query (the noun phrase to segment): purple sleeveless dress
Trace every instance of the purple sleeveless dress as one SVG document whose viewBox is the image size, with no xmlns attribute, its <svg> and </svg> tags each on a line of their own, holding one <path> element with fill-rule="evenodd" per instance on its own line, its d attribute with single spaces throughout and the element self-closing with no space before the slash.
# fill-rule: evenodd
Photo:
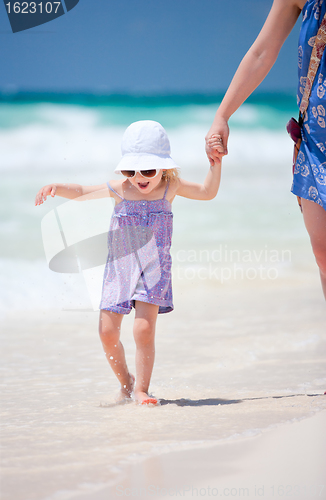
<svg viewBox="0 0 326 500">
<path fill-rule="evenodd" d="M 104 274 L 102 297 L 99 308 L 122 314 L 129 314 L 136 300 L 157 305 L 159 306 L 159 314 L 173 311 L 171 273 L 171 258 L 170 251 L 172 234 L 173 216 L 170 203 L 166 199 L 168 184 L 162 199 L 149 201 L 145 200 L 128 200 L 123 198 L 107 183 L 109 189 L 123 200 L 115 206 L 108 235 L 108 256 Z"/>
</svg>

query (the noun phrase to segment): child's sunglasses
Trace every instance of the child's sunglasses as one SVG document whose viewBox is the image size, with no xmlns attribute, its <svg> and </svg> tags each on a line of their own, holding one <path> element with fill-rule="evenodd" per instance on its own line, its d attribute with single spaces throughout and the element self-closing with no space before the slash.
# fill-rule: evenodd
<svg viewBox="0 0 326 500">
<path fill-rule="evenodd" d="M 121 174 L 125 176 L 126 177 L 131 178 L 135 176 L 138 171 L 144 178 L 153 178 L 157 176 L 160 170 L 158 169 L 150 169 L 148 170 L 121 170 Z"/>
</svg>

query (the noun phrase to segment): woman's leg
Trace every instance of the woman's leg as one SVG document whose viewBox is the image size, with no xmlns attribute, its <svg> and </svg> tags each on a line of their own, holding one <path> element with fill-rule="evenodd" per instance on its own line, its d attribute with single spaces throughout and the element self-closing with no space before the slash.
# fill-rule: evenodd
<svg viewBox="0 0 326 500">
<path fill-rule="evenodd" d="M 127 365 L 123 346 L 120 340 L 121 323 L 124 315 L 102 309 L 100 313 L 99 332 L 103 347 L 108 361 L 119 381 L 121 385 L 121 399 L 130 398 L 133 390 L 134 378 L 129 372 Z"/>
<path fill-rule="evenodd" d="M 153 368 L 155 355 L 155 329 L 159 306 L 147 303 L 136 301 L 135 306 L 134 337 L 136 345 L 136 385 L 134 393 L 136 398 L 139 403 L 149 402 L 155 403 L 155 399 L 150 400 L 148 394 L 149 386 Z"/>
<path fill-rule="evenodd" d="M 326 300 L 326 211 L 318 204 L 302 198 L 302 207 L 305 225 L 309 234 L 313 250 L 320 273 L 323 292 Z"/>
</svg>

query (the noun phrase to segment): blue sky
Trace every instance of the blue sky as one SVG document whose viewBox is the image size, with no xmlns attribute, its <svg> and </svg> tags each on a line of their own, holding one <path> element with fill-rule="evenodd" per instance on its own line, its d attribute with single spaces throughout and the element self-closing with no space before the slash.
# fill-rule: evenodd
<svg viewBox="0 0 326 500">
<path fill-rule="evenodd" d="M 80 0 L 77 6 L 65 15 L 46 24 L 26 31 L 12 34 L 4 3 L 0 3 L 0 41 L 2 49 L 0 55 L 0 90 L 64 91 L 154 93 L 192 92 L 207 93 L 223 92 L 227 87 L 240 60 L 259 32 L 272 4 L 272 0 Z M 297 44 L 300 20 L 286 42 L 276 64 L 258 91 L 296 91 L 297 63 Z"/>
</svg>

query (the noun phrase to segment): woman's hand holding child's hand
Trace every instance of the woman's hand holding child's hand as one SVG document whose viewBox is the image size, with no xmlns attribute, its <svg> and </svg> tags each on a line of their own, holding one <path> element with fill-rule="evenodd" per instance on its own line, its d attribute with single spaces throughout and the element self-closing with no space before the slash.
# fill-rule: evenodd
<svg viewBox="0 0 326 500">
<path fill-rule="evenodd" d="M 227 146 L 229 133 L 229 129 L 227 121 L 223 119 L 215 119 L 213 124 L 211 128 L 207 134 L 205 139 L 206 143 L 205 148 L 207 156 L 211 165 L 214 165 L 214 163 L 221 160 L 224 155 L 228 155 Z"/>
<path fill-rule="evenodd" d="M 42 204 L 47 198 L 47 196 L 52 195 L 50 196 L 54 197 L 56 193 L 57 187 L 55 184 L 51 184 L 41 188 L 37 194 L 35 200 L 35 206 Z"/>
</svg>

